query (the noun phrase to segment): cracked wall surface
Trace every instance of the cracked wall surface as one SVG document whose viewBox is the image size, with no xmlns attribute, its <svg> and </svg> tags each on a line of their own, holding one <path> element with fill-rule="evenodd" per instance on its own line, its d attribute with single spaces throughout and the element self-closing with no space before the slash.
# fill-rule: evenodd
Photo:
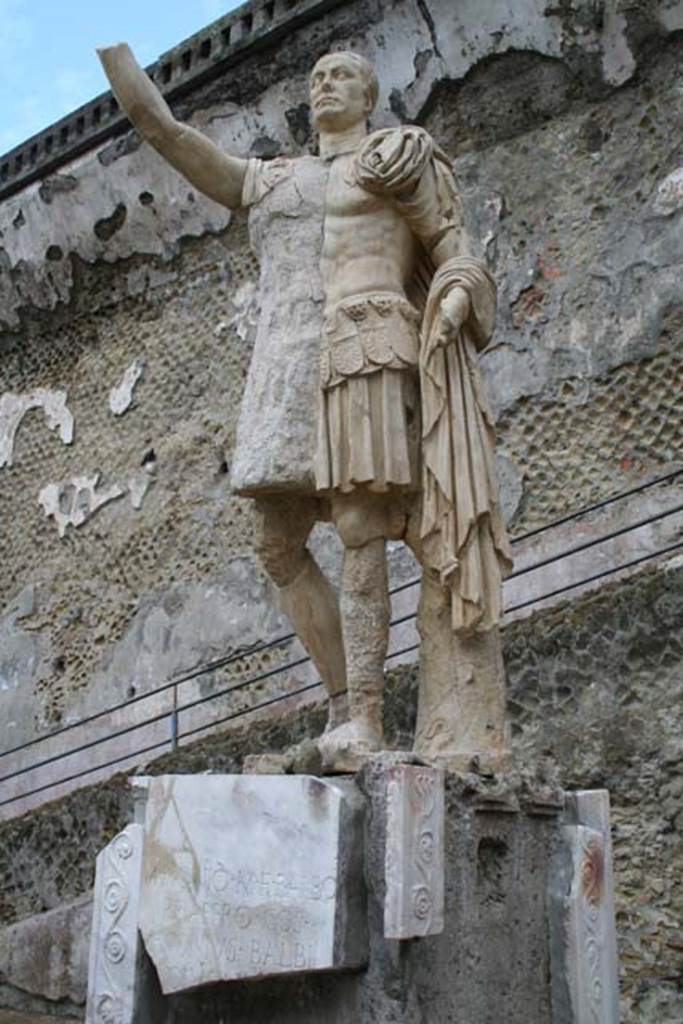
<svg viewBox="0 0 683 1024">
<path fill-rule="evenodd" d="M 546 780 L 559 776 L 567 788 L 608 788 L 611 796 L 622 1024 L 678 1024 L 683 1002 L 677 979 L 680 968 L 680 923 L 683 912 L 683 810 L 681 805 L 683 617 L 683 560 L 679 558 L 662 571 L 645 570 L 630 580 L 506 626 L 503 635 L 511 698 L 510 707 L 519 768 L 537 769 Z M 131 818 L 131 792 L 124 773 L 102 785 L 81 790 L 23 817 L 0 823 L 0 926 L 26 919 L 27 940 L 38 924 L 27 919 L 85 897 L 93 883 L 95 853 Z M 209 738 L 143 765 L 142 773 L 240 772 L 246 753 L 282 750 L 318 732 L 323 722 L 322 710 L 308 708 L 235 728 L 216 741 Z M 403 667 L 390 674 L 385 722 L 391 744 L 401 750 L 409 745 L 414 727 L 417 689 L 416 668 Z M 457 1016 L 444 985 L 443 1000 L 431 998 L 424 1020 L 474 1024 L 471 1018 Z M 24 1006 L 28 996 L 13 977 L 2 978 L 2 931 L 0 927 L 0 1004 Z M 27 990 L 49 992 L 41 976 L 42 986 Z"/>
</svg>

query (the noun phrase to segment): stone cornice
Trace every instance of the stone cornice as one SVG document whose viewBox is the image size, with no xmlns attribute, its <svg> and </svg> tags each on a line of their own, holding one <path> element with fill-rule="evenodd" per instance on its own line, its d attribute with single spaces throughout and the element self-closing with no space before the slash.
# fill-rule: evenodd
<svg viewBox="0 0 683 1024">
<path fill-rule="evenodd" d="M 227 68 L 238 64 L 260 47 L 269 46 L 294 29 L 349 0 L 251 0 L 165 53 L 146 70 L 168 100 L 173 100 L 224 73 Z M 114 136 L 131 129 L 128 120 L 120 111 L 112 92 L 107 91 L 0 157 L 0 201 L 32 182 L 43 178 L 71 160 Z"/>
</svg>

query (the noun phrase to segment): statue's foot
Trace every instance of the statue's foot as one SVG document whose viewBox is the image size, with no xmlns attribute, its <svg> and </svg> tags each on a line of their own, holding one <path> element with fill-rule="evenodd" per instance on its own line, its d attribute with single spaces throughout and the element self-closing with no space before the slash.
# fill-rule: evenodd
<svg viewBox="0 0 683 1024">
<path fill-rule="evenodd" d="M 335 730 L 349 721 L 349 715 L 348 694 L 346 690 L 342 692 L 330 696 L 328 704 L 328 718 L 325 733 L 327 734 Z"/>
<path fill-rule="evenodd" d="M 317 744 L 322 758 L 323 770 L 329 772 L 357 772 L 373 754 L 382 749 L 383 743 L 381 734 L 368 723 L 353 719 L 325 733 L 318 739 Z"/>
</svg>

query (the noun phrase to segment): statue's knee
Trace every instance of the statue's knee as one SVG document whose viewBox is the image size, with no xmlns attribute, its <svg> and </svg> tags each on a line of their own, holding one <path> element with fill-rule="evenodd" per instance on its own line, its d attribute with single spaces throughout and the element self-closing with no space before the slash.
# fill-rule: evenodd
<svg viewBox="0 0 683 1024">
<path fill-rule="evenodd" d="M 338 533 L 346 548 L 359 548 L 377 539 L 401 539 L 405 532 L 407 517 L 400 501 L 387 500 L 384 495 L 357 493 L 359 494 L 337 496 L 332 502 L 332 517 Z"/>
<path fill-rule="evenodd" d="M 284 587 L 292 583 L 305 568 L 307 557 L 306 541 L 316 518 L 317 506 L 314 502 L 270 499 L 257 501 L 255 509 L 255 551 L 264 570 L 278 587 Z"/>
<path fill-rule="evenodd" d="M 384 540 L 380 538 L 369 542 L 362 547 L 354 548 L 347 548 L 344 558 L 343 584 L 342 591 L 345 598 L 354 600 L 358 599 L 371 598 L 375 599 L 387 589 L 386 558 Z"/>
<path fill-rule="evenodd" d="M 354 505 L 348 505 L 337 512 L 335 516 L 335 523 L 339 536 L 346 548 L 359 548 L 375 537 L 382 536 L 375 524 L 369 520 L 364 508 Z"/>
</svg>

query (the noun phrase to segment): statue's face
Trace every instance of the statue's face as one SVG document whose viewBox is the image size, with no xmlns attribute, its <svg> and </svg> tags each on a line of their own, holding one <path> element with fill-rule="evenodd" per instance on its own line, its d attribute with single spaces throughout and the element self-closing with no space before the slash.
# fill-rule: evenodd
<svg viewBox="0 0 683 1024">
<path fill-rule="evenodd" d="M 342 131 L 366 120 L 371 110 L 371 105 L 366 84 L 357 64 L 342 54 L 330 54 L 320 59 L 313 68 L 310 80 L 310 95 L 313 118 L 317 126 L 326 131 Z"/>
</svg>

